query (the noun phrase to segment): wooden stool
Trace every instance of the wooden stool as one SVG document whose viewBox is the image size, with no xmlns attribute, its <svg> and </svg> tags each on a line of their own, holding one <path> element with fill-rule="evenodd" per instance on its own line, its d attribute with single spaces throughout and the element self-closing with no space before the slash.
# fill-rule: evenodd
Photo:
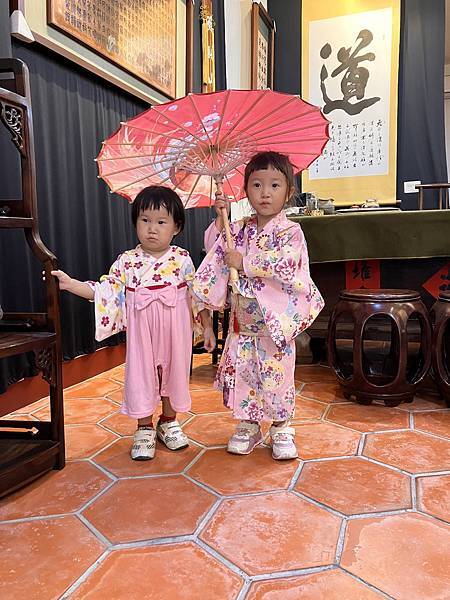
<svg viewBox="0 0 450 600">
<path fill-rule="evenodd" d="M 396 406 L 403 402 L 411 402 L 417 387 L 429 370 L 431 362 L 431 328 L 429 316 L 419 294 L 415 291 L 386 289 L 378 290 L 343 290 L 330 318 L 328 337 L 328 354 L 330 366 L 334 369 L 346 399 L 354 396 L 357 402 L 363 404 L 371 404 L 373 400 L 383 400 L 386 406 Z M 338 348 L 338 339 L 348 339 L 347 351 Z M 415 344 L 411 339 L 414 335 Z"/>
<path fill-rule="evenodd" d="M 433 324 L 432 355 L 433 375 L 438 388 L 448 407 L 450 407 L 450 292 L 440 292 L 439 297 L 430 312 Z"/>
</svg>

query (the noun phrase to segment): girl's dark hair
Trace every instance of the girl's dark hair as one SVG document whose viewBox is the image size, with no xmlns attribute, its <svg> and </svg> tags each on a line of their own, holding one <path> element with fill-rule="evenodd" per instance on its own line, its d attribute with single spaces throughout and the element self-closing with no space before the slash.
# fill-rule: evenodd
<svg viewBox="0 0 450 600">
<path fill-rule="evenodd" d="M 177 193 L 168 187 L 153 185 L 145 188 L 138 193 L 132 204 L 132 221 L 135 227 L 140 213 L 148 209 L 154 210 L 158 210 L 162 207 L 166 209 L 169 214 L 173 217 L 175 224 L 179 229 L 179 233 L 183 230 L 185 223 L 185 211 L 181 200 Z"/>
<path fill-rule="evenodd" d="M 287 180 L 288 194 L 295 186 L 295 182 L 293 166 L 286 155 L 277 152 L 267 151 L 265 152 L 260 152 L 252 157 L 246 166 L 244 176 L 244 188 L 246 192 L 249 178 L 254 171 L 265 170 L 271 167 L 283 173 Z"/>
</svg>

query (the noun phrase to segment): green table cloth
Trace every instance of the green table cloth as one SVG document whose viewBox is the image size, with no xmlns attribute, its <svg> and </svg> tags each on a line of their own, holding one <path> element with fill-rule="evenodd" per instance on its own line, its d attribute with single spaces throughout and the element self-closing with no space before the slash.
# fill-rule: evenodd
<svg viewBox="0 0 450 600">
<path fill-rule="evenodd" d="M 450 256 L 450 210 L 426 210 L 420 211 L 367 212 L 327 215 L 315 217 L 307 216 L 291 216 L 292 220 L 300 223 L 307 240 L 310 262 L 315 263 L 370 259 L 384 259 L 446 257 Z"/>
</svg>

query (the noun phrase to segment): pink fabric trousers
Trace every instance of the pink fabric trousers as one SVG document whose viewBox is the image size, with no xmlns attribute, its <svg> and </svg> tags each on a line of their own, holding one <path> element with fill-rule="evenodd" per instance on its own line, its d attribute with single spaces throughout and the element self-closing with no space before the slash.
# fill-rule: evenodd
<svg viewBox="0 0 450 600">
<path fill-rule="evenodd" d="M 191 406 L 189 391 L 189 376 L 192 346 L 192 316 L 188 288 L 171 285 L 161 289 L 137 288 L 134 292 L 128 288 L 126 297 L 127 317 L 127 343 L 124 397 L 121 412 L 133 418 L 139 419 L 152 415 L 163 396 L 168 396 L 173 409 L 178 412 L 187 412 Z"/>
</svg>

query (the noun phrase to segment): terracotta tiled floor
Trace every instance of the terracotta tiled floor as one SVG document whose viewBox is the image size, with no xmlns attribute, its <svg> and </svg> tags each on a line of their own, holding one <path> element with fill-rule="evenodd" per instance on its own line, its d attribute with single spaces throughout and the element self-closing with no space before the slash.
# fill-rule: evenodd
<svg viewBox="0 0 450 600">
<path fill-rule="evenodd" d="M 297 410 L 294 422 L 300 459 L 276 464 L 265 444 L 246 457 L 231 456 L 224 449 L 234 423 L 211 384 L 215 372 L 207 356 L 196 356 L 192 378 L 192 411 L 179 416 L 191 441 L 188 449 L 173 453 L 158 444 L 156 458 L 149 462 L 132 462 L 128 455 L 135 423 L 119 413 L 124 373 L 122 365 L 65 391 L 66 432 L 68 464 L 64 470 L 50 473 L 0 503 L 0 600 L 107 600 L 346 600 L 372 600 L 386 598 L 398 600 L 448 600 L 450 596 L 450 411 L 436 395 L 420 393 L 412 403 L 389 409 L 381 405 L 361 406 L 345 401 L 329 369 L 323 365 L 296 368 Z M 22 418 L 48 419 L 48 402 L 45 398 L 21 410 Z"/>
</svg>

